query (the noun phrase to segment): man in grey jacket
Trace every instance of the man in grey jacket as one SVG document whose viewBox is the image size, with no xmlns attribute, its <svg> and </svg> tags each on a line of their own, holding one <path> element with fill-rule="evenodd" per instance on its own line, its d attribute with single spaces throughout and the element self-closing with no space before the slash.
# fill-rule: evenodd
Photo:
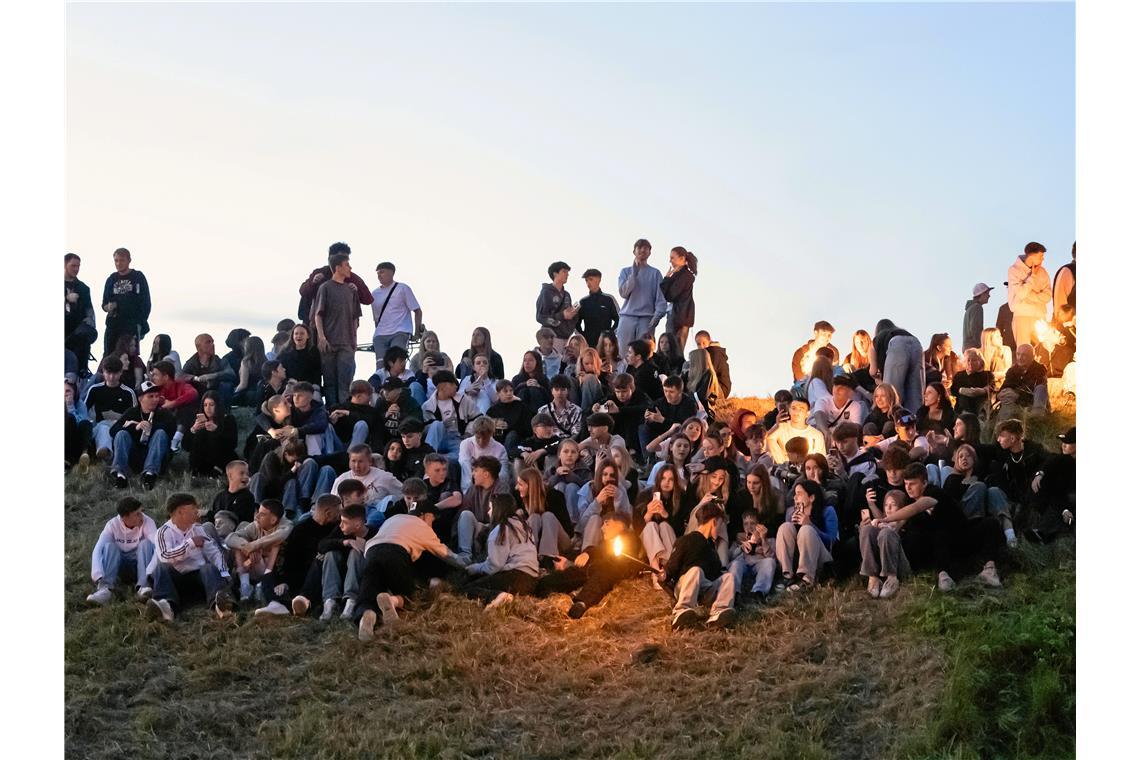
<svg viewBox="0 0 1140 760">
<path fill-rule="evenodd" d="M 619 344 L 619 354 L 624 357 L 627 346 L 634 341 L 654 332 L 659 321 L 665 316 L 668 306 L 660 287 L 663 278 L 660 271 L 646 263 L 652 250 L 649 241 L 641 238 L 634 243 L 634 265 L 623 268 L 619 274 L 619 295 L 625 300 L 620 310 L 616 336 Z"/>
<path fill-rule="evenodd" d="M 993 288 L 983 283 L 977 283 L 973 289 L 973 297 L 966 304 L 963 325 L 963 352 L 969 348 L 981 348 L 981 334 L 984 327 L 984 311 L 983 307 L 989 300 Z"/>
<path fill-rule="evenodd" d="M 570 270 L 569 264 L 557 260 L 548 267 L 548 272 L 551 282 L 542 285 L 536 304 L 536 320 L 543 326 L 551 329 L 555 335 L 553 348 L 559 355 L 564 350 L 567 342 L 574 331 L 578 316 L 578 308 L 572 305 L 572 299 L 565 289 Z"/>
</svg>

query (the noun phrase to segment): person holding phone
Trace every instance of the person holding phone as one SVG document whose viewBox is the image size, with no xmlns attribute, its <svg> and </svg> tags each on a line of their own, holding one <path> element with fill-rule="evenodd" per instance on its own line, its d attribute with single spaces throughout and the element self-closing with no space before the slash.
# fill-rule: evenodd
<svg viewBox="0 0 1140 760">
<path fill-rule="evenodd" d="M 833 506 L 825 505 L 825 496 L 820 485 L 812 480 L 801 479 L 793 486 L 793 506 L 788 510 L 787 521 L 778 529 L 776 537 L 776 555 L 782 574 L 782 579 L 776 588 L 782 587 L 789 591 L 796 591 L 814 586 L 824 565 L 832 561 L 831 548 L 838 540 L 839 530 L 838 516 Z"/>
<path fill-rule="evenodd" d="M 570 267 L 565 261 L 555 261 L 548 268 L 548 275 L 551 281 L 542 285 L 536 304 L 536 320 L 543 326 L 551 329 L 555 334 L 553 348 L 560 353 L 564 349 L 567 341 L 574 332 L 578 320 L 579 306 L 572 303 L 571 295 L 564 289 L 570 273 Z"/>
</svg>

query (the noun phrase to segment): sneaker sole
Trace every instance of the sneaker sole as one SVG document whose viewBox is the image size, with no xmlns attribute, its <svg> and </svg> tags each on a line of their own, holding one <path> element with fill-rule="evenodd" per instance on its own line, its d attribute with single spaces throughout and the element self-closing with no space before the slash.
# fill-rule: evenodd
<svg viewBox="0 0 1140 760">
<path fill-rule="evenodd" d="M 291 604 L 292 614 L 299 617 L 304 616 L 309 612 L 309 605 L 300 602 L 300 597 L 296 597 Z"/>
<path fill-rule="evenodd" d="M 375 635 L 375 613 L 369 610 L 362 615 L 358 628 L 358 640 L 364 642 L 371 641 Z"/>
<path fill-rule="evenodd" d="M 708 621 L 707 626 L 714 629 L 726 629 L 732 626 L 736 620 L 736 612 L 729 610 L 722 613 L 717 618 Z"/>
<path fill-rule="evenodd" d="M 672 624 L 672 630 L 680 630 L 688 628 L 694 628 L 700 623 L 700 617 L 698 613 L 692 610 L 686 610 L 677 617 Z"/>
<path fill-rule="evenodd" d="M 383 625 L 390 626 L 397 624 L 400 620 L 393 601 L 390 594 L 386 593 L 382 593 L 377 595 L 377 603 L 381 614 Z"/>
</svg>

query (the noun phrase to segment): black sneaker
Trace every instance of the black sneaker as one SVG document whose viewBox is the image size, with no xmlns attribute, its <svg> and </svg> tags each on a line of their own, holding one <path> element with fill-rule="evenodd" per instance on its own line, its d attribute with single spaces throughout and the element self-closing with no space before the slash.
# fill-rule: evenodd
<svg viewBox="0 0 1140 760">
<path fill-rule="evenodd" d="M 128 488 L 129 484 L 128 478 L 124 475 L 120 473 L 113 473 L 113 480 L 114 484 L 117 489 L 124 489 Z"/>
<path fill-rule="evenodd" d="M 143 488 L 148 491 L 153 490 L 155 487 L 157 480 L 157 475 L 149 472 L 144 472 L 141 478 Z"/>
<path fill-rule="evenodd" d="M 696 610 L 690 609 L 686 609 L 677 615 L 672 622 L 672 629 L 675 631 L 687 628 L 694 628 L 698 626 L 700 622 L 700 615 Z"/>
<path fill-rule="evenodd" d="M 568 612 L 568 616 L 572 619 L 576 620 L 581 618 L 587 610 L 587 606 L 583 603 L 579 601 L 575 601 L 569 609 Z"/>
</svg>

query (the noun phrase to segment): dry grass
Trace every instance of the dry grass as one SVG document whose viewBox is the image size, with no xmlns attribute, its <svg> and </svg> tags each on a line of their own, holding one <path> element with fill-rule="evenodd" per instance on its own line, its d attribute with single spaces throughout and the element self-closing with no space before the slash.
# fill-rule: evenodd
<svg viewBox="0 0 1140 760">
<path fill-rule="evenodd" d="M 921 614 L 935 602 L 929 576 L 906 583 L 899 598 L 883 604 L 867 600 L 858 582 L 824 586 L 801 598 L 786 598 L 775 606 L 747 610 L 734 631 L 670 633 L 669 600 L 643 580 L 627 581 L 579 622 L 564 616 L 570 598 L 520 599 L 500 610 L 484 612 L 476 603 L 447 594 L 419 602 L 397 631 L 383 631 L 371 645 L 357 642 L 351 625 L 287 619 L 256 622 L 248 612 L 222 624 L 195 607 L 170 627 L 144 619 L 141 605 L 125 600 L 103 609 L 85 608 L 91 547 L 118 494 L 103 488 L 96 472 L 66 477 L 66 731 L 68 754 L 85 757 L 563 757 L 680 758 L 684 757 L 827 758 L 980 755 L 972 746 L 929 731 L 951 695 L 947 678 L 955 674 L 954 636 L 928 636 L 931 622 Z M 1027 572 L 1012 581 L 1024 593 L 996 594 L 966 587 L 959 608 L 940 606 L 938 623 L 948 627 L 979 606 L 1017 615 L 1034 601 L 1036 575 Z M 138 493 L 151 516 L 160 519 L 162 501 L 171 490 L 190 488 L 207 502 L 217 486 L 178 475 L 151 493 Z M 646 645 L 659 647 L 646 663 L 630 659 Z"/>
</svg>

